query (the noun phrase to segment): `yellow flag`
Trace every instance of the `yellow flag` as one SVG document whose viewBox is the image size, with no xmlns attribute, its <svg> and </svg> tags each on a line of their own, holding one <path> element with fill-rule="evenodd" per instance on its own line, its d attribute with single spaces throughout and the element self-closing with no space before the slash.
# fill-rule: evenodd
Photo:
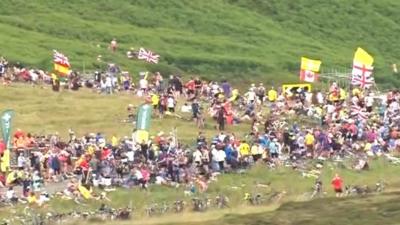
<svg viewBox="0 0 400 225">
<path fill-rule="evenodd" d="M 314 72 L 319 72 L 321 63 L 323 63 L 319 60 L 315 60 L 304 57 L 302 57 L 301 60 L 301 70 L 306 70 Z"/>
<path fill-rule="evenodd" d="M 54 66 L 54 70 L 63 75 L 67 75 L 69 72 L 69 67 L 59 64 L 55 63 Z"/>
<path fill-rule="evenodd" d="M 80 186 L 79 184 L 78 189 L 82 196 L 86 199 L 90 199 L 91 197 L 91 193 L 88 189 L 81 185 Z"/>
<path fill-rule="evenodd" d="M 373 62 L 374 61 L 372 56 L 367 53 L 366 51 L 359 47 L 356 51 L 354 57 L 354 62 L 360 64 L 367 66 L 372 66 Z"/>
</svg>

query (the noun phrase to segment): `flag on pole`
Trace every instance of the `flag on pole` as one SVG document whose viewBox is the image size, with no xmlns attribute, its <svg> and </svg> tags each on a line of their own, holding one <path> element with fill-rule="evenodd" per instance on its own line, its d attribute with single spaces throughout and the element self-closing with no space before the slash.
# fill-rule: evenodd
<svg viewBox="0 0 400 225">
<path fill-rule="evenodd" d="M 320 69 L 320 66 L 322 62 L 319 60 L 315 60 L 304 57 L 302 57 L 301 60 L 300 79 L 301 81 L 310 82 L 314 82 L 318 80 L 319 73 Z"/>
<path fill-rule="evenodd" d="M 4 111 L 3 111 L 1 115 L 1 128 L 2 132 L 3 140 L 5 144 L 7 149 L 9 149 L 11 146 L 11 136 L 12 124 L 12 120 L 15 114 L 13 110 L 8 109 Z"/>
<path fill-rule="evenodd" d="M 374 79 L 372 75 L 373 70 L 373 66 L 372 65 L 374 60 L 372 56 L 367 53 L 366 51 L 361 48 L 357 48 L 357 49 L 354 56 L 353 63 L 352 77 L 351 81 L 352 85 L 361 87 L 362 89 L 368 88 L 374 84 Z"/>
<path fill-rule="evenodd" d="M 53 56 L 54 70 L 57 74 L 61 76 L 65 76 L 69 74 L 71 65 L 70 66 L 69 60 L 65 55 L 55 50 L 53 50 Z"/>
<path fill-rule="evenodd" d="M 373 57 L 363 49 L 359 47 L 356 51 L 354 57 L 353 63 L 363 64 L 367 66 L 372 66 L 372 65 L 374 61 Z"/>
<path fill-rule="evenodd" d="M 139 51 L 138 55 L 138 59 L 141 59 L 146 61 L 150 63 L 154 63 L 157 64 L 159 60 L 160 55 L 156 54 L 149 50 L 143 49 L 145 48 L 140 48 Z"/>
<path fill-rule="evenodd" d="M 147 104 L 144 104 L 139 107 L 137 115 L 136 130 L 136 138 L 135 138 L 138 143 L 140 143 L 144 141 L 148 141 L 149 137 L 149 133 L 150 123 L 151 119 L 152 109 L 151 105 Z"/>
<path fill-rule="evenodd" d="M 372 75 L 368 75 L 364 74 L 358 75 L 353 74 L 351 82 L 352 85 L 357 86 L 358 86 L 363 89 L 368 88 L 370 88 L 374 83 L 374 79 Z"/>
</svg>

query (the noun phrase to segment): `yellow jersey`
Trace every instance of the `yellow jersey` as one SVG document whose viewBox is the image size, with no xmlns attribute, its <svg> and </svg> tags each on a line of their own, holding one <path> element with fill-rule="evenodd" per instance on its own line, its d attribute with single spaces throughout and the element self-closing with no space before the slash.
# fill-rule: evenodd
<svg viewBox="0 0 400 225">
<path fill-rule="evenodd" d="M 271 89 L 271 90 L 268 91 L 268 99 L 271 103 L 272 102 L 276 101 L 277 97 L 278 94 L 276 90 Z"/>
<path fill-rule="evenodd" d="M 305 137 L 305 144 L 308 145 L 313 145 L 315 140 L 314 136 L 311 134 L 307 134 Z"/>
<path fill-rule="evenodd" d="M 241 143 L 239 147 L 239 151 L 242 156 L 246 156 L 250 154 L 250 148 L 249 144 L 245 143 Z"/>
</svg>

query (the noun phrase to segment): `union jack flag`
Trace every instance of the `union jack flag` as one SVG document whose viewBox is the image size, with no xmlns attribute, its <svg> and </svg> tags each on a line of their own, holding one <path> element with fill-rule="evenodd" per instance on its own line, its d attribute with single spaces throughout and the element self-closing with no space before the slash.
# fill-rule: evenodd
<svg viewBox="0 0 400 225">
<path fill-rule="evenodd" d="M 363 75 L 353 75 L 352 77 L 351 84 L 355 86 L 359 86 L 363 89 L 371 87 L 374 83 L 374 78 L 371 76 L 366 76 L 365 74 Z"/>
<path fill-rule="evenodd" d="M 57 64 L 64 65 L 62 66 L 70 67 L 69 59 L 63 54 L 58 52 L 59 51 L 53 50 L 53 62 Z"/>
<path fill-rule="evenodd" d="M 353 103 L 350 109 L 350 113 L 351 117 L 356 118 L 361 121 L 366 121 L 368 118 L 368 112 L 366 112 L 366 110 L 358 105 L 354 104 Z"/>
<path fill-rule="evenodd" d="M 362 65 L 358 63 L 354 62 L 353 65 L 352 75 L 352 79 L 351 81 L 352 85 L 359 86 L 364 89 L 367 88 L 368 88 L 373 85 L 374 81 L 374 79 L 372 75 L 373 69 L 373 67 L 371 66 L 367 66 L 363 64 Z"/>
<path fill-rule="evenodd" d="M 157 64 L 159 60 L 160 55 L 156 54 L 149 50 L 143 49 L 145 48 L 140 48 L 139 51 L 138 55 L 138 59 L 141 59 L 146 61 L 150 63 L 154 63 Z"/>
</svg>

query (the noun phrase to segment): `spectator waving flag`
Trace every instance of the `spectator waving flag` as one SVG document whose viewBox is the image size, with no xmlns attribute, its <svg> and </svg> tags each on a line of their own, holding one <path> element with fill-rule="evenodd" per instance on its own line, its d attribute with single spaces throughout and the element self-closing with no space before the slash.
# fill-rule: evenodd
<svg viewBox="0 0 400 225">
<path fill-rule="evenodd" d="M 319 60 L 315 60 L 309 59 L 305 57 L 302 57 L 301 60 L 300 79 L 301 81 L 310 82 L 314 82 L 318 80 L 319 72 L 321 63 L 323 63 Z"/>
<path fill-rule="evenodd" d="M 356 51 L 353 62 L 352 78 L 351 81 L 352 85 L 359 86 L 363 89 L 368 88 L 374 84 L 374 79 L 372 75 L 373 69 L 373 57 L 366 52 L 366 51 L 359 47 Z"/>
<path fill-rule="evenodd" d="M 53 57 L 54 69 L 57 74 L 61 76 L 65 76 L 69 74 L 70 68 L 71 66 L 69 62 L 69 59 L 64 55 L 55 50 L 53 50 Z"/>
<path fill-rule="evenodd" d="M 152 51 L 144 49 L 145 48 L 140 48 L 139 51 L 138 55 L 138 59 L 141 59 L 146 61 L 150 63 L 154 63 L 157 64 L 159 60 L 159 55 L 152 52 Z"/>
<path fill-rule="evenodd" d="M 350 111 L 350 115 L 354 118 L 356 118 L 360 121 L 364 121 L 368 119 L 368 115 L 366 114 L 368 114 L 365 109 L 355 104 L 354 103 L 351 107 Z"/>
</svg>

